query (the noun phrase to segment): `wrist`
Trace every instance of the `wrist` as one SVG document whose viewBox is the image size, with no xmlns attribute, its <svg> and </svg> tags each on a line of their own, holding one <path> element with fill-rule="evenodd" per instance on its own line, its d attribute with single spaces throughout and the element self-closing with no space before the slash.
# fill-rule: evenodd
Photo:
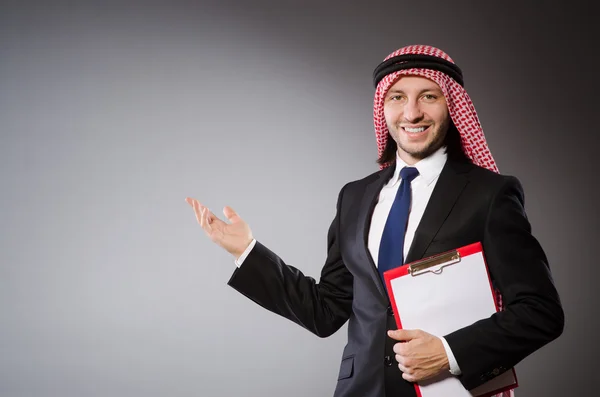
<svg viewBox="0 0 600 397">
<path fill-rule="evenodd" d="M 446 349 L 443 342 L 441 338 L 438 337 L 439 347 L 441 352 L 442 362 L 441 370 L 448 371 L 451 369 L 449 360 Z"/>
<path fill-rule="evenodd" d="M 250 237 L 245 243 L 240 245 L 240 247 L 233 250 L 229 251 L 234 257 L 237 262 L 243 255 L 248 253 L 249 249 L 255 239 L 251 235 Z"/>
</svg>

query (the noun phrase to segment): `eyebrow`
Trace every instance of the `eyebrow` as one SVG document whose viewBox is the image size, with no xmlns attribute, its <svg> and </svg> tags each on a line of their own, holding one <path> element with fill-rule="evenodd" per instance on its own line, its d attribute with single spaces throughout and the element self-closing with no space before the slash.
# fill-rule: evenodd
<svg viewBox="0 0 600 397">
<path fill-rule="evenodd" d="M 418 94 L 418 95 L 422 94 L 426 92 L 431 92 L 442 93 L 442 91 L 441 89 L 432 87 L 433 88 L 429 88 L 421 90 Z M 388 92 L 388 94 L 393 93 L 399 93 L 403 94 L 406 93 L 402 90 L 398 89 L 390 89 Z"/>
</svg>

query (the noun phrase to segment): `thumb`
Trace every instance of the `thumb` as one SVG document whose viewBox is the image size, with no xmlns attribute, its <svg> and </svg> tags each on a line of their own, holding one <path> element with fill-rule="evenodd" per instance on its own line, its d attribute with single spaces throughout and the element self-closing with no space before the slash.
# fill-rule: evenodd
<svg viewBox="0 0 600 397">
<path fill-rule="evenodd" d="M 231 207 L 227 206 L 225 206 L 223 210 L 223 212 L 226 217 L 230 222 L 234 223 L 242 221 L 242 220 L 239 216 Z"/>
<path fill-rule="evenodd" d="M 409 341 L 416 338 L 420 337 L 420 332 L 421 331 L 417 330 L 397 329 L 399 330 L 388 330 L 388 336 L 392 338 L 393 339 L 400 341 Z"/>
</svg>

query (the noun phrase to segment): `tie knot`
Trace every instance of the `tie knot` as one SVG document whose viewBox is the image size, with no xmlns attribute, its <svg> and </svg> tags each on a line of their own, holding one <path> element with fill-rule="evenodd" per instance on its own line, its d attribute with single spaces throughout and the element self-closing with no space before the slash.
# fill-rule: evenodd
<svg viewBox="0 0 600 397">
<path fill-rule="evenodd" d="M 400 175 L 402 179 L 408 181 L 406 182 L 411 182 L 415 177 L 419 175 L 417 168 L 413 167 L 405 167 L 400 171 Z"/>
</svg>

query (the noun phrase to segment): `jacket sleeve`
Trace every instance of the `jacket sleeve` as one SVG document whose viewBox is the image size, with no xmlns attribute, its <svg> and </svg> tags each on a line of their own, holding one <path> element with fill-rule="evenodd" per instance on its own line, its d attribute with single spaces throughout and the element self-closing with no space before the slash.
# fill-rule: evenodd
<svg viewBox="0 0 600 397">
<path fill-rule="evenodd" d="M 327 237 L 327 257 L 318 283 L 312 278 L 303 274 L 300 270 L 287 264 L 274 253 L 258 241 L 241 266 L 236 270 L 227 284 L 261 306 L 298 324 L 321 337 L 327 337 L 336 332 L 348 319 L 351 312 L 353 292 L 353 277 L 342 261 L 339 244 L 339 218 L 343 192 L 343 187 L 338 197 L 335 217 L 330 226 Z"/>
<path fill-rule="evenodd" d="M 531 234 L 531 227 L 524 210 L 524 197 L 521 185 L 515 177 L 505 177 L 505 183 L 492 200 L 486 220 L 482 245 L 491 277 L 502 295 L 504 310 L 450 334 L 445 337 L 463 373 L 459 377 L 464 387 L 471 390 L 510 369 L 527 356 L 556 338 L 562 333 L 564 325 L 564 315 L 558 294 L 554 284 L 545 254 L 539 243 Z"/>
</svg>

